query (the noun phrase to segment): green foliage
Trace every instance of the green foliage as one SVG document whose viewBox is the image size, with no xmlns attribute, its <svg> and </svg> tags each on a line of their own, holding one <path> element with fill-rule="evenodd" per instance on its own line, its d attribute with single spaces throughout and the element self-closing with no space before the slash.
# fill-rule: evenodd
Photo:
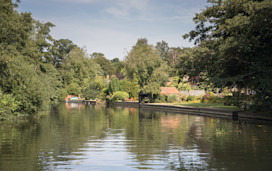
<svg viewBox="0 0 272 171">
<path fill-rule="evenodd" d="M 155 100 L 154 103 L 166 103 L 166 98 L 168 97 L 164 96 L 163 96 L 159 94 Z"/>
<path fill-rule="evenodd" d="M 4 94 L 1 90 L 0 88 L 0 120 L 6 120 L 12 118 L 13 114 L 19 111 L 19 105 L 20 105 L 19 101 L 18 101 L 10 94 Z"/>
<path fill-rule="evenodd" d="M 109 94 L 108 89 L 109 88 L 103 88 L 100 93 L 100 97 L 102 100 L 106 100 L 107 95 Z"/>
<path fill-rule="evenodd" d="M 147 43 L 147 39 L 139 39 L 135 46 L 132 49 L 126 57 L 125 62 L 127 70 L 127 74 L 129 78 L 132 78 L 134 73 L 135 73 L 139 83 L 140 87 L 142 88 L 146 86 L 152 82 L 156 82 L 157 84 L 162 85 L 168 80 L 169 71 L 169 67 L 167 65 L 161 58 L 157 49 Z"/>
<path fill-rule="evenodd" d="M 272 15 L 271 0 L 265 0 L 260 1 L 250 0 L 246 1 L 240 0 L 235 1 L 231 0 L 224 1 L 207 1 L 212 4 L 208 6 L 201 13 L 197 14 L 194 20 L 197 25 L 195 29 L 188 34 L 184 35 L 185 38 L 189 38 L 199 45 L 196 50 L 196 53 L 194 54 L 189 66 L 193 66 L 191 72 L 207 72 L 207 75 L 211 81 L 218 87 L 236 85 L 239 87 L 248 87 L 252 88 L 257 92 L 255 102 L 256 107 L 263 110 L 268 110 L 272 111 L 271 103 L 272 103 L 272 83 L 270 78 L 272 77 L 272 28 Z"/>
<path fill-rule="evenodd" d="M 187 97 L 187 101 L 194 101 L 196 97 L 192 95 L 190 95 Z"/>
<path fill-rule="evenodd" d="M 164 41 L 161 42 L 158 42 L 156 46 L 156 48 L 159 52 L 160 57 L 165 61 L 167 61 L 169 57 L 169 49 L 170 49 L 168 45 L 169 44 Z"/>
<path fill-rule="evenodd" d="M 216 96 L 212 93 L 208 94 L 207 94 L 203 96 L 201 102 L 204 103 L 212 103 L 223 104 L 225 102 L 224 98 Z"/>
<path fill-rule="evenodd" d="M 226 96 L 224 97 L 224 101 L 225 105 L 232 105 L 240 107 L 244 104 L 247 99 L 247 96 L 245 94 L 241 93 L 241 94 L 238 92 L 233 92 L 231 96 Z"/>
<path fill-rule="evenodd" d="M 82 98 L 83 96 L 86 100 L 95 99 L 99 94 L 99 89 L 98 91 L 97 86 L 95 82 L 92 83 L 88 86 L 90 87 L 88 87 L 84 90 L 82 92 Z"/>
<path fill-rule="evenodd" d="M 118 91 L 120 90 L 120 83 L 118 79 L 118 78 L 115 77 L 111 79 L 109 85 L 109 93 L 113 94 Z"/>
<path fill-rule="evenodd" d="M 106 58 L 105 59 L 104 54 L 100 53 L 93 53 L 91 56 L 97 64 L 99 64 L 103 71 L 105 76 L 107 75 L 111 75 L 114 74 L 115 70 L 114 72 L 114 67 L 112 63 Z"/>
<path fill-rule="evenodd" d="M 153 95 L 157 95 L 160 94 L 161 91 L 160 86 L 159 84 L 155 82 L 152 82 L 150 83 L 143 88 L 142 89 L 143 92 L 145 93 L 149 93 Z"/>
<path fill-rule="evenodd" d="M 174 94 L 167 96 L 167 102 L 172 103 L 180 101 L 179 100 L 178 96 Z"/>
<path fill-rule="evenodd" d="M 68 94 L 75 95 L 79 95 L 81 91 L 81 90 L 80 86 L 76 83 L 72 82 L 74 83 L 69 84 L 66 88 Z"/>
<path fill-rule="evenodd" d="M 140 91 L 141 90 L 139 84 L 138 86 L 138 81 L 136 75 L 137 74 L 133 74 L 133 79 L 130 81 L 126 79 L 121 80 L 120 83 L 120 91 L 124 91 L 128 93 L 130 98 L 138 98 L 138 94 Z"/>
<path fill-rule="evenodd" d="M 180 78 L 177 76 L 175 76 L 171 79 L 173 79 L 172 84 L 171 83 L 170 87 L 174 87 L 178 88 L 179 82 L 180 82 Z"/>
<path fill-rule="evenodd" d="M 124 100 L 129 98 L 129 94 L 126 92 L 120 91 L 118 91 L 114 93 L 111 99 L 113 101 L 121 100 L 124 101 Z"/>
<path fill-rule="evenodd" d="M 191 87 L 189 82 L 185 82 L 181 81 L 178 85 L 178 90 L 183 91 L 193 90 L 192 89 L 192 87 Z"/>
<path fill-rule="evenodd" d="M 141 89 L 140 90 L 140 85 L 138 84 L 138 80 L 136 75 L 137 74 L 133 73 L 133 78 L 131 82 L 131 89 L 129 90 L 132 90 L 128 93 L 130 93 L 130 97 L 133 97 L 138 99 L 138 95 Z"/>
<path fill-rule="evenodd" d="M 32 115 L 42 110 L 47 109 L 51 106 L 59 102 L 61 96 L 63 96 L 63 86 L 61 80 L 60 72 L 53 66 L 56 53 L 53 52 L 59 47 L 54 47 L 54 40 L 50 34 L 50 28 L 54 26 L 52 23 L 41 23 L 35 20 L 31 17 L 31 13 L 23 13 L 19 14 L 14 8 L 12 1 L 5 1 L 0 3 L 1 14 L 0 15 L 0 65 L 0 87 L 4 93 L 2 101 L 4 106 L 8 107 L 11 109 L 2 111 L 1 116 L 14 115 L 17 113 Z"/>
<path fill-rule="evenodd" d="M 126 79 L 122 79 L 124 80 L 120 80 L 120 91 L 122 91 L 126 92 L 130 94 L 129 92 L 132 91 L 129 89 L 133 86 L 131 86 L 131 82 Z"/>
<path fill-rule="evenodd" d="M 78 48 L 71 40 L 65 39 L 59 39 L 61 40 L 56 40 L 53 42 L 53 46 L 51 52 L 52 50 L 53 66 L 54 64 L 57 68 L 60 67 L 60 66 L 67 56 L 74 48 Z"/>
</svg>

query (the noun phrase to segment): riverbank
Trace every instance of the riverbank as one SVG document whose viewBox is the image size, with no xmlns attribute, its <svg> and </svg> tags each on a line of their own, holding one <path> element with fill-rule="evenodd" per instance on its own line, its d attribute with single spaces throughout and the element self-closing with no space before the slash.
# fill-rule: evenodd
<svg viewBox="0 0 272 171">
<path fill-rule="evenodd" d="M 154 103 L 143 103 L 139 106 L 139 102 L 111 102 L 109 103 L 113 105 L 124 106 L 135 107 L 139 107 L 142 109 L 148 109 L 165 111 L 169 111 L 177 113 L 189 114 L 196 115 L 211 116 L 222 117 L 226 117 L 236 119 L 252 119 L 257 120 L 272 121 L 272 116 L 267 114 L 258 114 L 240 110 L 231 110 L 227 109 L 209 108 L 197 107 L 185 106 L 168 104 Z"/>
</svg>

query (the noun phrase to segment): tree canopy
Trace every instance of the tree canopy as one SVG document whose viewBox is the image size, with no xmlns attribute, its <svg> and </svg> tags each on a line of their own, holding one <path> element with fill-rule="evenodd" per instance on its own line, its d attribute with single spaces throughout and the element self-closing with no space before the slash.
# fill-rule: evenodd
<svg viewBox="0 0 272 171">
<path fill-rule="evenodd" d="M 169 73 L 168 74 L 169 68 L 164 60 L 163 61 L 157 49 L 151 45 L 149 45 L 147 39 L 143 38 L 145 39 L 139 39 L 136 44 L 125 58 L 125 62 L 127 69 L 127 73 L 130 78 L 132 78 L 134 73 L 135 73 L 137 78 L 139 82 L 140 87 L 143 89 L 152 83 L 152 84 L 156 83 L 159 86 L 164 84 L 168 79 Z"/>
<path fill-rule="evenodd" d="M 184 35 L 184 38 L 188 38 L 195 41 L 196 44 L 203 49 L 204 58 L 201 63 L 197 63 L 195 66 L 199 70 L 206 71 L 213 82 L 226 85 L 234 84 L 240 87 L 249 87 L 257 91 L 256 105 L 266 109 L 271 108 L 272 96 L 272 88 L 271 84 L 272 72 L 272 9 L 271 0 L 249 0 L 245 1 L 241 0 L 208 0 L 211 4 L 204 10 L 195 16 L 194 20 L 197 27 L 188 34 Z M 198 56 L 196 60 L 203 57 Z"/>
</svg>

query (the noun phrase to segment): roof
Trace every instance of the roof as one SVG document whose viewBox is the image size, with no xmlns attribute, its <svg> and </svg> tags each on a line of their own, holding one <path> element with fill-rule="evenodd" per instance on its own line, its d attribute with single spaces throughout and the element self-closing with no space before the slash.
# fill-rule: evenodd
<svg viewBox="0 0 272 171">
<path fill-rule="evenodd" d="M 166 86 L 169 86 L 173 83 L 170 81 L 166 83 Z"/>
<path fill-rule="evenodd" d="M 64 99 L 67 100 L 68 100 L 73 97 L 77 97 L 78 98 L 77 96 L 73 95 L 66 95 L 68 96 Z"/>
<path fill-rule="evenodd" d="M 180 95 L 180 93 L 177 89 L 176 87 L 161 87 L 161 94 L 164 95 L 168 95 L 173 94 Z"/>
</svg>

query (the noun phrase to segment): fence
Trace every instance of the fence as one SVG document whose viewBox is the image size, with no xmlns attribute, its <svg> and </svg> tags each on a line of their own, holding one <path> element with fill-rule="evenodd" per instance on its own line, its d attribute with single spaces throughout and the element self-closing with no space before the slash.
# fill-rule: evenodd
<svg viewBox="0 0 272 171">
<path fill-rule="evenodd" d="M 205 95 L 205 91 L 203 90 L 190 90 L 188 91 L 181 91 L 179 92 L 183 95 L 190 96 L 188 95 L 197 96 Z"/>
</svg>

